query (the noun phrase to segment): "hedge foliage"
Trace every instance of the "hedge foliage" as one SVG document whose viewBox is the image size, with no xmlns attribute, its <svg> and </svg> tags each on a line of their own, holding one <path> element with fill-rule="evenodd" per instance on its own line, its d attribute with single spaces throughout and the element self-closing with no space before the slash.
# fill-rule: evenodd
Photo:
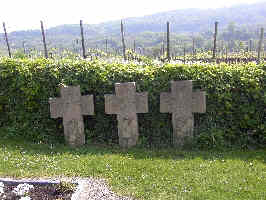
<svg viewBox="0 0 266 200">
<path fill-rule="evenodd" d="M 28 140 L 50 142 L 63 141 L 63 134 L 62 119 L 50 119 L 48 98 L 59 96 L 59 84 L 72 85 L 80 85 L 82 95 L 93 94 L 95 105 L 95 116 L 84 116 L 86 139 L 104 142 L 117 142 L 117 123 L 115 115 L 106 115 L 104 111 L 104 94 L 114 94 L 114 82 L 136 82 L 138 92 L 148 91 L 149 113 L 145 114 L 139 114 L 140 145 L 161 147 L 171 145 L 172 128 L 170 114 L 163 114 L 159 112 L 159 105 L 160 93 L 170 91 L 170 80 L 193 80 L 194 89 L 199 89 L 207 92 L 207 112 L 203 114 L 194 114 L 195 122 L 195 135 L 192 145 L 199 147 L 219 147 L 236 145 L 244 147 L 253 146 L 266 146 L 266 65 L 246 64 L 231 65 L 223 64 L 214 64 L 176 65 L 172 64 L 158 65 L 146 65 L 110 63 L 97 61 L 75 60 L 65 59 L 61 60 L 33 59 L 16 59 L 0 58 L 0 134 L 4 137 L 22 137 Z"/>
</svg>

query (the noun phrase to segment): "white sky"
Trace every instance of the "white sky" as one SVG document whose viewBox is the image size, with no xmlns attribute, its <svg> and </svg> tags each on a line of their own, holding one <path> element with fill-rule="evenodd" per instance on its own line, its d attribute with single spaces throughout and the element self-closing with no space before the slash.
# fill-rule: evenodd
<svg viewBox="0 0 266 200">
<path fill-rule="evenodd" d="M 142 16 L 164 11 L 174 10 L 188 8 L 212 8 L 227 7 L 238 4 L 245 3 L 252 3 L 266 1 L 266 0 L 1 0 L 0 7 L 0 32 L 2 32 L 2 22 L 5 22 L 8 32 L 16 30 L 40 29 L 40 20 L 43 20 L 45 28 L 47 28 L 63 24 L 78 24 L 81 18 L 85 24 L 93 24 L 107 21 L 120 19 L 130 17 Z"/>
</svg>

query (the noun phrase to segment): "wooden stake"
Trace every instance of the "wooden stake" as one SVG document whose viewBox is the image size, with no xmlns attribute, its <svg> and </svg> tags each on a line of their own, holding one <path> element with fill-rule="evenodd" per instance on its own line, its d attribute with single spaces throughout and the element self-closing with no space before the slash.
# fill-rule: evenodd
<svg viewBox="0 0 266 200">
<path fill-rule="evenodd" d="M 249 43 L 249 50 L 251 53 L 252 49 L 252 40 L 250 40 Z"/>
<path fill-rule="evenodd" d="M 163 40 L 162 49 L 162 54 L 164 58 L 165 55 L 165 45 Z"/>
<path fill-rule="evenodd" d="M 108 52 L 108 40 L 106 38 L 105 45 L 105 50 L 107 54 Z"/>
<path fill-rule="evenodd" d="M 230 47 L 226 46 L 225 49 L 226 53 L 225 51 L 226 55 L 226 61 L 228 58 L 228 48 Z"/>
<path fill-rule="evenodd" d="M 24 54 L 26 55 L 26 54 L 25 41 L 22 42 L 23 50 Z"/>
<path fill-rule="evenodd" d="M 170 61 L 170 33 L 169 26 L 169 22 L 167 22 L 167 60 Z"/>
<path fill-rule="evenodd" d="M 80 20 L 80 24 L 81 34 L 81 39 L 82 49 L 82 53 L 84 60 L 86 57 L 85 47 L 84 40 L 84 36 L 83 27 L 82 20 Z"/>
<path fill-rule="evenodd" d="M 220 50 L 219 50 L 221 58 L 225 57 L 224 56 L 224 41 L 222 39 L 221 43 Z"/>
<path fill-rule="evenodd" d="M 184 60 L 183 61 L 185 65 L 186 61 L 186 45 L 184 43 L 184 53 L 183 51 L 184 55 Z"/>
<path fill-rule="evenodd" d="M 5 35 L 5 38 L 8 50 L 9 56 L 11 59 L 11 52 L 8 40 L 7 33 L 5 25 L 5 22 L 3 22 L 3 27 Z"/>
<path fill-rule="evenodd" d="M 217 44 L 217 40 L 218 26 L 218 22 L 215 22 L 215 28 L 214 39 L 213 54 L 213 59 L 217 58 L 216 57 L 216 52 Z"/>
<path fill-rule="evenodd" d="M 195 39 L 193 37 L 192 44 L 192 49 L 193 59 L 195 59 Z"/>
<path fill-rule="evenodd" d="M 123 55 L 125 61 L 126 59 L 126 49 L 124 37 L 124 32 L 123 23 L 121 19 L 121 33 L 122 41 Z"/>
<path fill-rule="evenodd" d="M 257 61 L 259 65 L 261 57 L 262 46 L 264 38 L 264 28 L 261 28 L 260 38 L 259 42 L 258 51 L 258 61 Z"/>
<path fill-rule="evenodd" d="M 142 50 L 141 47 L 138 47 L 139 52 L 140 56 L 142 54 Z"/>
<path fill-rule="evenodd" d="M 47 50 L 46 41 L 44 30 L 43 22 L 41 21 L 40 20 L 41 26 L 41 28 L 43 40 L 44 50 L 46 60 L 48 58 L 48 54 Z"/>
</svg>

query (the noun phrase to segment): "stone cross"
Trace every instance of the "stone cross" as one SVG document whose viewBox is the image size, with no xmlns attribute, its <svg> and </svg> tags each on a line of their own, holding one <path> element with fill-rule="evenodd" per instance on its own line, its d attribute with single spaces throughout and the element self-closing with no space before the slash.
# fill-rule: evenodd
<svg viewBox="0 0 266 200">
<path fill-rule="evenodd" d="M 72 147 L 76 147 L 85 144 L 84 124 L 82 115 L 93 115 L 94 113 L 93 95 L 81 96 L 80 90 L 80 86 L 61 86 L 60 90 L 61 98 L 49 98 L 51 118 L 56 118 L 63 117 L 64 134 L 66 143 Z"/>
<path fill-rule="evenodd" d="M 117 114 L 118 125 L 118 129 L 119 143 L 122 148 L 129 148 L 135 146 L 137 143 L 139 134 L 138 129 L 137 113 L 148 113 L 148 93 L 146 92 L 140 93 L 136 93 L 136 87 L 135 82 L 129 82 L 127 83 L 115 83 L 115 91 L 116 95 L 105 95 L 105 112 L 108 114 Z"/>
<path fill-rule="evenodd" d="M 197 91 L 192 93 L 192 83 L 191 79 L 186 81 L 171 81 L 171 93 L 161 93 L 160 98 L 160 113 L 172 113 L 173 135 L 173 144 L 176 146 L 183 146 L 185 137 L 192 137 L 193 129 L 194 124 L 193 113 L 202 113 L 206 112 L 206 96 L 205 92 Z"/>
</svg>

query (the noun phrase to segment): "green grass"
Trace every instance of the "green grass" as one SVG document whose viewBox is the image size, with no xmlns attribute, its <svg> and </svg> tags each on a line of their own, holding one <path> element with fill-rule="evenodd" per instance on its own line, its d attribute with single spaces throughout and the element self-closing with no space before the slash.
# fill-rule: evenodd
<svg viewBox="0 0 266 200">
<path fill-rule="evenodd" d="M 236 200 L 251 199 L 253 200 L 258 199 L 262 200 L 266 199 L 266 150 L 242 151 L 181 151 L 172 149 L 156 150 L 137 148 L 126 151 L 120 150 L 118 146 L 109 147 L 97 145 L 88 145 L 74 150 L 63 145 L 58 145 L 52 146 L 45 144 L 36 144 L 19 141 L 2 140 L 0 142 L 0 177 L 14 177 L 18 178 L 27 177 L 59 177 L 63 176 L 72 177 L 74 176 L 104 178 L 116 193 L 133 197 L 137 199 L 175 199 L 193 199 L 198 200 L 215 199 Z"/>
</svg>

